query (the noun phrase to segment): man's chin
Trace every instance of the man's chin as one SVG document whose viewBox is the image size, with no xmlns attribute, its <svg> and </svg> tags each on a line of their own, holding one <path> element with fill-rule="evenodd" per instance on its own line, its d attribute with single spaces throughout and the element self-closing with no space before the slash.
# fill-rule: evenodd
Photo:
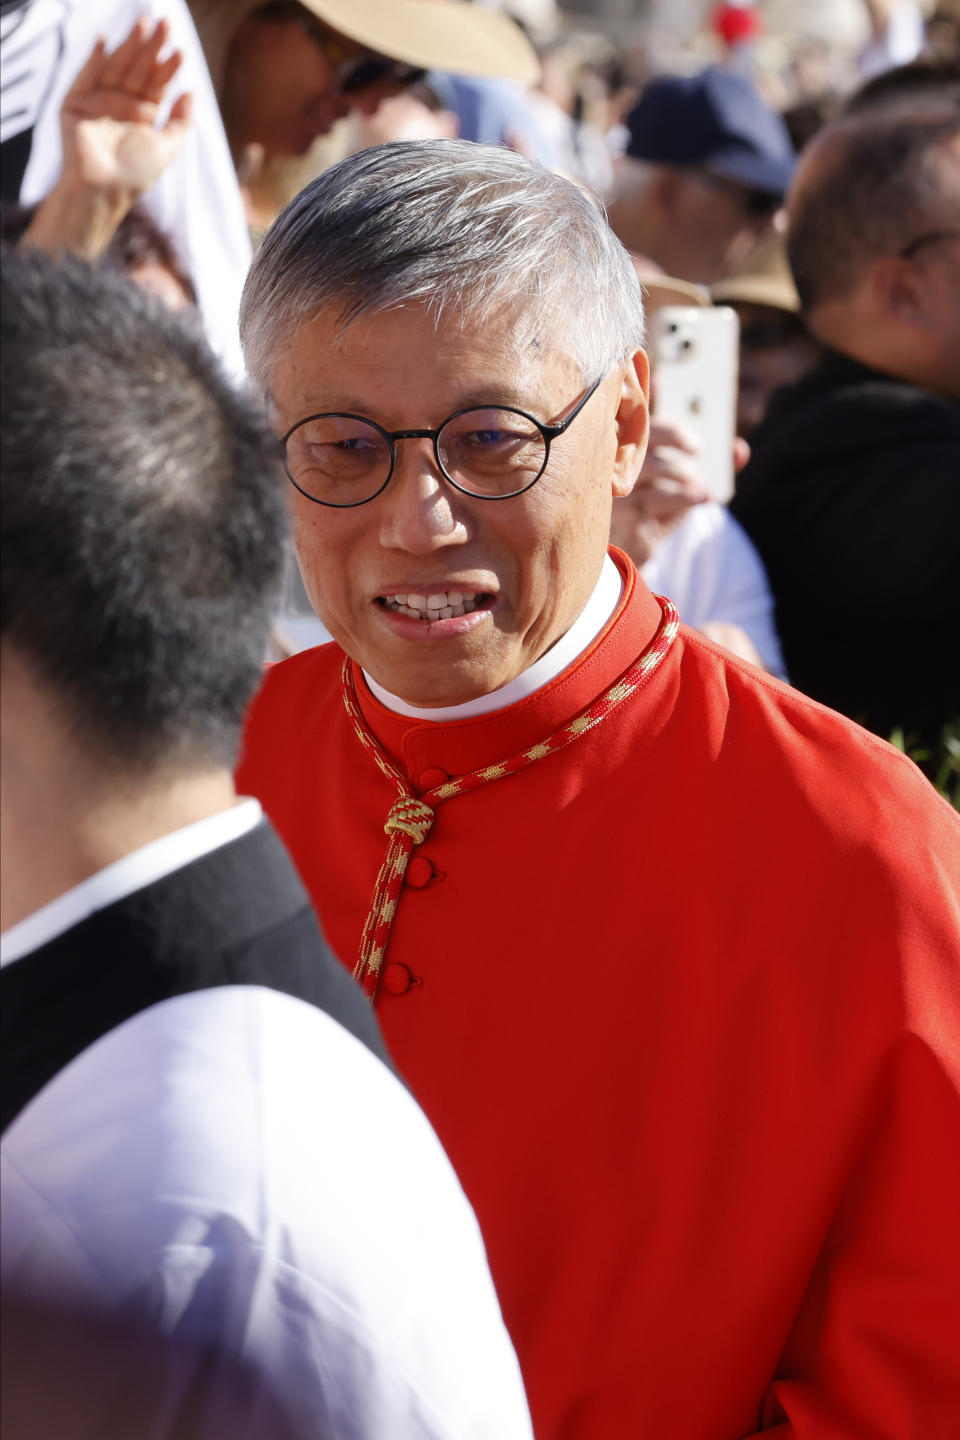
<svg viewBox="0 0 960 1440">
<path fill-rule="evenodd" d="M 499 689 L 509 681 L 510 676 L 477 670 L 469 666 L 421 667 L 416 674 L 390 666 L 364 667 L 370 676 L 389 694 L 415 708 L 427 710 L 459 706 L 481 698 Z"/>
</svg>

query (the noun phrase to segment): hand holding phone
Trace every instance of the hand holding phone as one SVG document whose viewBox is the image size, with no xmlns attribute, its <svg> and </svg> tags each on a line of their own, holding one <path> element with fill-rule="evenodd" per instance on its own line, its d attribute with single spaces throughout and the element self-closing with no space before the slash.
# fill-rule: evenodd
<svg viewBox="0 0 960 1440">
<path fill-rule="evenodd" d="M 669 306 L 662 308 L 651 318 L 653 378 L 653 413 L 658 420 L 673 423 L 695 436 L 700 446 L 692 462 L 701 485 L 713 500 L 725 502 L 733 495 L 735 426 L 737 391 L 739 324 L 735 311 L 729 307 L 695 307 Z"/>
</svg>

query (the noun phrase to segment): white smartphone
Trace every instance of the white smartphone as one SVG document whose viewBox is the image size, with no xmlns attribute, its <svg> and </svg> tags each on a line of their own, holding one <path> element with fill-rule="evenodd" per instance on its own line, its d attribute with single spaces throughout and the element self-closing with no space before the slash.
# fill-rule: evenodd
<svg viewBox="0 0 960 1440">
<path fill-rule="evenodd" d="M 702 482 L 714 500 L 725 502 L 732 497 L 734 486 L 733 446 L 736 422 L 739 344 L 739 322 L 736 312 L 730 307 L 665 306 L 652 315 L 650 323 L 653 385 L 653 413 L 657 419 L 672 421 L 696 433 L 702 447 L 694 462 Z"/>
</svg>

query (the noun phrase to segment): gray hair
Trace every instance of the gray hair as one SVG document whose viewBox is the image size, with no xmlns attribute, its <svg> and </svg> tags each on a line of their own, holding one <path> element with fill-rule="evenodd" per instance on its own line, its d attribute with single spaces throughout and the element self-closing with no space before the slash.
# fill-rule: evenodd
<svg viewBox="0 0 960 1440">
<path fill-rule="evenodd" d="M 552 346 L 573 358 L 588 381 L 628 356 L 645 341 L 642 292 L 630 258 L 589 196 L 570 181 L 505 149 L 446 139 L 391 142 L 354 154 L 321 174 L 290 203 L 273 224 L 255 258 L 244 289 L 239 320 L 249 373 L 266 388 L 275 349 L 301 325 L 329 305 L 340 306 L 344 329 L 361 314 L 379 312 L 410 303 L 425 305 L 437 320 L 445 311 L 478 325 L 502 307 L 516 310 L 519 321 L 549 332 Z"/>
</svg>

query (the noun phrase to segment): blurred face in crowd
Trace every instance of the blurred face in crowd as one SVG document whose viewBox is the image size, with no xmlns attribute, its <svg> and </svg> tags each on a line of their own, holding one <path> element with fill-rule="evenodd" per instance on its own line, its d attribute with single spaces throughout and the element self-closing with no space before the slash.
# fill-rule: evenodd
<svg viewBox="0 0 960 1440">
<path fill-rule="evenodd" d="M 706 286 L 736 271 L 756 239 L 769 225 L 773 206 L 741 186 L 698 170 L 683 170 L 661 165 L 649 166 L 626 157 L 620 162 L 609 207 L 610 224 L 625 247 L 650 259 L 672 276 Z"/>
<path fill-rule="evenodd" d="M 680 191 L 677 209 L 677 228 L 682 231 L 689 254 L 690 270 L 699 267 L 702 272 L 699 276 L 676 272 L 679 277 L 707 283 L 736 271 L 758 237 L 769 225 L 774 207 L 741 186 L 703 172 L 684 177 L 685 183 Z"/>
<path fill-rule="evenodd" d="M 740 320 L 740 337 L 737 433 L 748 438 L 764 418 L 771 396 L 776 389 L 800 380 L 816 364 L 821 348 L 808 333 L 798 315 L 777 307 L 739 302 L 734 305 Z"/>
<path fill-rule="evenodd" d="M 410 437 L 396 441 L 397 464 L 386 488 L 366 503 L 341 509 L 314 503 L 291 486 L 297 552 L 304 583 L 317 613 L 342 647 L 392 693 L 420 707 L 456 704 L 495 690 L 525 670 L 563 635 L 584 607 L 600 573 L 607 544 L 612 498 L 632 488 L 646 444 L 646 358 L 641 350 L 631 361 L 611 367 L 568 430 L 552 442 L 547 469 L 529 490 L 509 498 L 491 499 L 462 494 L 439 471 L 431 439 Z M 435 428 L 464 407 L 510 405 L 548 424 L 563 419 L 598 376 L 585 376 L 567 355 L 533 341 L 530 327 L 496 315 L 474 328 L 446 312 L 438 321 L 417 305 L 356 319 L 343 334 L 340 313 L 326 309 L 297 331 L 275 360 L 270 387 L 274 424 L 281 435 L 305 416 L 332 411 L 367 417 L 388 431 Z M 453 615 L 429 621 L 429 598 Z M 471 441 L 486 446 L 497 436 L 480 430 Z"/>
<path fill-rule="evenodd" d="M 911 286 L 916 298 L 916 324 L 921 328 L 926 354 L 922 362 L 926 370 L 926 383 L 933 389 L 960 399 L 960 135 L 941 147 L 936 168 L 937 182 L 936 194 L 919 235 L 910 236 L 908 265 Z"/>
<path fill-rule="evenodd" d="M 956 135 L 940 144 L 930 158 L 924 203 L 910 221 L 904 216 L 899 235 L 886 254 L 863 256 L 857 275 L 844 290 L 823 297 L 810 306 L 808 317 L 811 329 L 826 342 L 870 365 L 933 391 L 960 399 L 960 136 Z M 790 194 L 788 208 L 791 224 L 797 225 L 807 195 L 815 190 L 835 162 L 836 149 L 844 137 L 828 136 L 813 142 L 801 158 Z"/>
<path fill-rule="evenodd" d="M 408 70 L 372 53 L 328 28 L 297 3 L 283 3 L 254 10 L 239 25 L 229 50 L 222 107 L 226 129 L 234 151 L 255 142 L 269 154 L 293 157 L 305 154 L 315 139 L 327 132 L 352 109 L 371 115 L 385 96 L 397 93 Z"/>
</svg>

